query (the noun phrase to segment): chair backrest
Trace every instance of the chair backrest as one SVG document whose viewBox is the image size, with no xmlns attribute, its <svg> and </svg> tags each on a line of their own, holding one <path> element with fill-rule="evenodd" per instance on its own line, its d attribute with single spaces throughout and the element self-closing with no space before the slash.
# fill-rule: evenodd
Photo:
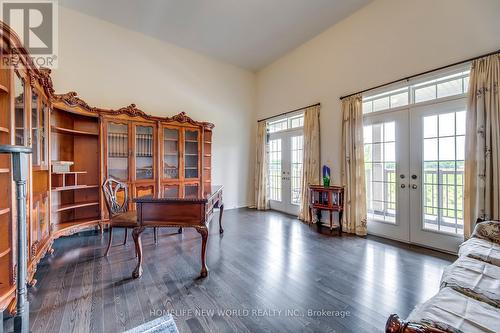
<svg viewBox="0 0 500 333">
<path fill-rule="evenodd" d="M 124 183 L 118 181 L 112 178 L 108 178 L 101 187 L 104 193 L 106 203 L 110 217 L 112 217 L 118 214 L 123 213 L 128 211 L 128 186 Z M 120 204 L 118 200 L 118 192 L 123 191 L 123 203 Z"/>
</svg>

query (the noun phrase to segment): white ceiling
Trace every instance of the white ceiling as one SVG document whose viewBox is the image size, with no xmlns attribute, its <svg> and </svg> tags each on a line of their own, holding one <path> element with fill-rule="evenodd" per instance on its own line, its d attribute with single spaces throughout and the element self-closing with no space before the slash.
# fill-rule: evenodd
<svg viewBox="0 0 500 333">
<path fill-rule="evenodd" d="M 59 0 L 59 4 L 64 6 L 185 48 L 193 50 L 232 64 L 251 70 L 258 70 L 320 33 L 371 1 L 372 0 Z"/>
</svg>

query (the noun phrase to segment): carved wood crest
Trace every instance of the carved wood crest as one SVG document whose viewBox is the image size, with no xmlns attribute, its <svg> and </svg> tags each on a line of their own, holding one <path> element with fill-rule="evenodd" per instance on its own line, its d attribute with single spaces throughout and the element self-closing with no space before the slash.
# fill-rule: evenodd
<svg viewBox="0 0 500 333">
<path fill-rule="evenodd" d="M 101 115 L 126 115 L 132 117 L 139 117 L 145 119 L 154 121 L 171 122 L 188 123 L 195 126 L 200 126 L 209 129 L 214 129 L 214 124 L 207 122 L 198 122 L 189 117 L 185 112 L 181 112 L 178 114 L 171 117 L 163 117 L 148 115 L 134 104 L 114 110 L 112 109 L 104 109 L 91 106 L 79 97 L 78 97 L 76 92 L 72 91 L 64 94 L 52 94 L 52 101 L 58 102 L 62 102 L 71 107 L 79 107 L 89 112 Z"/>
<path fill-rule="evenodd" d="M 78 97 L 76 92 L 72 91 L 64 94 L 55 94 L 53 83 L 51 77 L 51 70 L 47 68 L 38 68 L 35 64 L 15 32 L 4 22 L 0 21 L 0 31 L 1 47 L 4 52 L 7 50 L 7 54 L 2 54 L 2 56 L 14 57 L 18 60 L 15 67 L 20 63 L 25 67 L 28 75 L 29 84 L 33 87 L 37 81 L 43 89 L 50 101 L 63 102 L 71 107 L 80 107 L 89 112 L 107 115 L 127 115 L 133 117 L 138 117 L 155 121 L 187 123 L 209 129 L 213 128 L 214 124 L 207 122 L 198 122 L 187 116 L 185 111 L 171 117 L 161 117 L 148 115 L 134 104 L 114 110 L 95 107 L 88 105 L 85 101 Z"/>
</svg>

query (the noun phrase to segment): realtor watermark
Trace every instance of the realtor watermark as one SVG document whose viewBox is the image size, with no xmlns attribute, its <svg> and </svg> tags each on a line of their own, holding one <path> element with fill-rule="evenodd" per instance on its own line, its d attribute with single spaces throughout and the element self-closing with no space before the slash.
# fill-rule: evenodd
<svg viewBox="0 0 500 333">
<path fill-rule="evenodd" d="M 16 33 L 31 59 L 38 67 L 57 68 L 58 58 L 58 2 L 54 0 L 24 1 L 20 0 L 0 0 L 0 15 L 3 21 Z M 20 57 L 15 55 L 24 52 L 18 52 L 15 50 L 10 50 L 9 54 L 2 54 L 1 68 L 16 66 Z"/>
<path fill-rule="evenodd" d="M 159 317 L 167 315 L 171 315 L 175 317 L 212 317 L 216 316 L 223 317 L 310 317 L 314 318 L 325 317 L 329 317 L 346 318 L 351 316 L 351 312 L 346 310 L 326 309 L 283 309 L 261 308 L 244 309 L 240 308 L 215 309 L 211 308 L 207 309 L 198 308 L 194 309 L 150 309 L 150 316 Z"/>
</svg>

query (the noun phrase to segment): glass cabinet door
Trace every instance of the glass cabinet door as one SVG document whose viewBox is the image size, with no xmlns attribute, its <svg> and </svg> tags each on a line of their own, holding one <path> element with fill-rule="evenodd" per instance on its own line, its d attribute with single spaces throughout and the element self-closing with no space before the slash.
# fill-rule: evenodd
<svg viewBox="0 0 500 333">
<path fill-rule="evenodd" d="M 135 171 L 137 180 L 150 180 L 154 178 L 154 132 L 154 128 L 151 126 L 135 126 L 135 147 L 136 169 Z"/>
<path fill-rule="evenodd" d="M 175 184 L 170 184 L 172 185 L 164 185 L 163 188 L 163 196 L 169 198 L 178 198 L 179 196 L 179 185 Z"/>
<path fill-rule="evenodd" d="M 23 146 L 26 144 L 25 135 L 26 124 L 25 117 L 25 93 L 24 80 L 17 75 L 14 75 L 14 89 L 15 117 L 14 125 L 15 127 L 15 144 Z"/>
<path fill-rule="evenodd" d="M 48 212 L 49 214 L 48 205 L 48 195 L 41 195 L 40 200 L 35 203 L 37 211 L 37 219 L 38 225 L 37 232 L 38 234 L 36 239 L 41 240 L 48 236 L 48 225 L 49 217 Z"/>
<path fill-rule="evenodd" d="M 198 197 L 198 188 L 199 188 L 197 184 L 186 184 L 184 187 L 184 197 L 187 198 L 194 198 Z"/>
<path fill-rule="evenodd" d="M 163 131 L 163 177 L 166 179 L 179 179 L 179 130 L 177 129 L 164 128 Z"/>
<path fill-rule="evenodd" d="M 48 143 L 47 136 L 48 130 L 47 126 L 48 124 L 49 108 L 45 102 L 42 102 L 42 106 L 40 124 L 40 146 L 41 156 L 40 160 L 42 165 L 47 166 L 48 147 Z"/>
<path fill-rule="evenodd" d="M 190 130 L 186 129 L 184 141 L 185 141 L 184 154 L 184 175 L 186 179 L 191 179 L 199 177 L 199 172 L 198 168 L 199 164 L 199 130 Z"/>
<path fill-rule="evenodd" d="M 31 110 L 31 121 L 32 139 L 31 137 L 32 143 L 32 160 L 33 166 L 41 166 L 41 159 L 40 140 L 39 142 L 40 136 L 40 115 L 38 105 L 38 95 L 33 89 L 32 93 Z"/>
<path fill-rule="evenodd" d="M 128 160 L 129 152 L 129 129 L 128 124 L 116 123 L 109 122 L 107 127 L 108 135 L 107 141 L 108 147 L 107 151 L 108 159 L 108 176 L 115 179 L 125 181 L 129 180 L 129 158 Z"/>
</svg>

